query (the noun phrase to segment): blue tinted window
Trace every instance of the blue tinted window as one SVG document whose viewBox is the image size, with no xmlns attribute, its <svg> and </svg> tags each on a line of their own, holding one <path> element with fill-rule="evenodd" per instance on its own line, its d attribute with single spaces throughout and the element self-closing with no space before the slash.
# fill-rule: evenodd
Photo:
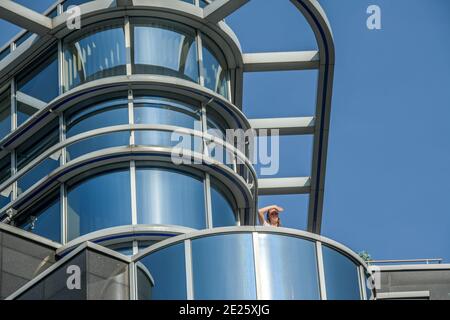
<svg viewBox="0 0 450 320">
<path fill-rule="evenodd" d="M 34 109 L 31 114 L 39 110 L 42 102 L 47 103 L 49 102 L 59 95 L 58 70 L 58 63 L 57 56 L 55 53 L 45 61 L 36 63 L 39 67 L 31 71 L 27 69 L 22 72 L 18 77 L 17 86 L 17 91 L 27 96 L 32 97 L 22 101 L 19 93 L 17 99 L 25 104 Z M 19 126 L 24 120 L 18 120 Z M 33 99 L 39 100 L 34 103 Z"/>
<path fill-rule="evenodd" d="M 79 5 L 89 2 L 94 1 L 92 0 L 65 0 L 63 4 L 63 11 L 66 11 L 70 6 Z"/>
<path fill-rule="evenodd" d="M 65 43 L 64 54 L 65 89 L 70 90 L 80 84 L 102 78 L 126 74 L 126 52 L 123 28 L 111 28 L 109 29 L 97 30 L 89 35 L 75 42 Z"/>
<path fill-rule="evenodd" d="M 231 299 L 235 300 L 244 299 L 256 299 L 255 271 L 254 268 L 252 234 L 228 234 L 216 236 L 196 239 L 192 241 L 192 255 L 194 290 L 195 299 Z"/>
<path fill-rule="evenodd" d="M 68 203 L 68 239 L 69 241 L 79 236 L 98 230 L 111 227 L 131 224 L 131 207 L 130 184 L 130 177 L 129 170 L 123 169 L 109 172 L 96 176 L 77 184 L 69 187 L 67 199 Z"/>
<path fill-rule="evenodd" d="M 8 154 L 1 159 L 0 160 L 0 184 L 7 180 L 7 179 L 11 177 L 11 158 L 10 154 Z M 0 208 L 2 208 L 6 205 L 11 201 L 11 189 L 8 189 L 8 188 L 0 192 Z"/>
<path fill-rule="evenodd" d="M 186 297 L 185 251 L 183 242 L 160 250 L 149 255 L 140 260 L 138 267 L 145 271 L 146 274 L 151 274 L 154 281 L 154 286 L 151 293 L 148 292 L 149 287 L 147 277 L 144 283 L 138 282 L 139 299 L 168 300 L 185 300 Z"/>
<path fill-rule="evenodd" d="M 74 136 L 81 133 L 100 128 L 118 125 L 127 124 L 129 123 L 128 116 L 128 101 L 125 98 L 92 105 L 70 114 L 66 114 L 66 126 L 67 124 L 66 134 L 67 138 Z"/>
<path fill-rule="evenodd" d="M 50 198 L 41 200 L 32 205 L 32 206 L 19 216 L 19 218 L 16 222 L 16 226 L 24 230 L 44 237 L 57 242 L 61 242 L 61 224 L 60 205 L 59 192 L 55 192 Z"/>
<path fill-rule="evenodd" d="M 10 90 L 6 90 L 6 91 L 0 94 L 0 139 L 4 138 L 11 130 L 11 94 Z"/>
<path fill-rule="evenodd" d="M 212 209 L 213 223 L 213 227 L 232 226 L 236 225 L 236 218 L 235 213 L 233 207 L 223 193 L 223 192 L 213 185 L 212 184 L 211 193 Z"/>
<path fill-rule="evenodd" d="M 150 98 L 136 98 L 134 106 L 134 115 L 136 124 L 159 124 L 170 125 L 193 129 L 201 130 L 200 112 L 199 108 L 192 107 L 185 104 L 160 98 L 148 97 Z"/>
<path fill-rule="evenodd" d="M 323 257 L 327 295 L 327 299 L 332 300 L 360 300 L 359 275 L 356 264 L 342 254 L 326 246 L 323 246 Z"/>
<path fill-rule="evenodd" d="M 206 227 L 205 214 L 205 208 L 204 187 L 203 180 L 195 176 L 178 171 L 159 168 L 151 168 L 139 167 L 136 171 L 136 181 L 137 203 L 138 224 L 164 224 L 185 226 L 198 229 L 202 229 Z"/>
<path fill-rule="evenodd" d="M 214 91 L 227 98 L 228 96 L 228 72 L 226 67 L 225 62 L 221 62 L 218 57 L 212 52 L 214 52 L 208 44 L 209 41 L 203 36 L 203 64 L 205 87 L 206 87 Z"/>
<path fill-rule="evenodd" d="M 59 120 L 56 119 L 43 128 L 17 148 L 16 153 L 18 171 L 22 169 L 48 149 L 58 143 L 59 139 Z M 59 153 L 56 153 L 41 162 L 25 174 L 18 182 L 19 193 L 24 191 L 39 180 L 59 166 Z"/>
<path fill-rule="evenodd" d="M 264 234 L 262 233 L 258 235 L 259 251 L 259 261 L 256 262 L 261 265 L 260 271 L 261 283 L 261 298 L 269 300 L 320 300 L 315 244 L 316 243 L 298 238 L 271 234 Z"/>
<path fill-rule="evenodd" d="M 197 48 L 194 31 L 187 28 L 168 26 L 157 22 L 144 25 L 136 25 L 134 28 L 134 65 L 135 73 L 154 74 L 158 74 L 178 77 L 198 82 L 199 78 Z"/>
<path fill-rule="evenodd" d="M 67 160 L 69 161 L 88 153 L 105 149 L 113 147 L 125 146 L 129 146 L 130 133 L 127 131 L 122 131 L 120 132 L 116 132 L 94 136 L 86 139 L 81 140 L 70 145 L 66 148 L 67 152 Z"/>
</svg>

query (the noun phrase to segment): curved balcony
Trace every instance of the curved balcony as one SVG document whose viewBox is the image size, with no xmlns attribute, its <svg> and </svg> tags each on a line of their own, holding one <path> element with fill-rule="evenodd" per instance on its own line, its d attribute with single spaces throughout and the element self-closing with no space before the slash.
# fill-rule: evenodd
<svg viewBox="0 0 450 320">
<path fill-rule="evenodd" d="M 329 239 L 308 233 L 281 228 L 259 227 L 241 227 L 239 228 L 226 228 L 197 232 L 169 239 L 154 245 L 132 257 L 136 266 L 138 299 L 262 299 L 266 300 L 305 299 L 313 300 L 326 299 L 334 300 L 345 299 L 359 300 L 367 297 L 365 284 L 366 264 L 349 249 Z"/>
</svg>

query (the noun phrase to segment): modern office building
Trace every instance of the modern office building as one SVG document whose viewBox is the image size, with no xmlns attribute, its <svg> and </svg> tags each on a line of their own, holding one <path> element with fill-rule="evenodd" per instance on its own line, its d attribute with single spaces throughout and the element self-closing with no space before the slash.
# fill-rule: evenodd
<svg viewBox="0 0 450 320">
<path fill-rule="evenodd" d="M 300 17 L 304 16 L 315 34 L 318 51 L 243 54 L 237 37 L 223 20 L 249 0 L 100 0 L 94 1 L 68 0 L 58 2 L 43 15 L 10 1 L 0 1 L 0 17 L 26 29 L 0 50 L 0 299 L 367 299 L 376 297 L 376 292 L 367 287 L 368 266 L 359 256 L 341 244 L 320 235 L 334 65 L 334 47 L 332 34 L 324 12 L 316 0 L 291 0 Z M 318 72 L 316 113 L 304 118 L 248 119 L 242 111 L 243 73 L 250 72 L 312 69 Z M 251 160 L 251 147 L 241 148 L 239 140 L 223 138 L 229 129 L 253 130 L 260 135 L 266 129 L 278 129 L 280 135 L 309 135 L 313 137 L 311 174 L 307 177 L 258 179 Z M 258 195 L 309 194 L 307 230 L 257 226 Z M 181 140 L 190 142 L 177 150 L 181 163 L 173 162 L 173 150 Z M 251 145 L 252 135 L 246 135 L 245 146 Z M 179 141 L 172 140 L 174 131 L 181 137 Z"/>
</svg>

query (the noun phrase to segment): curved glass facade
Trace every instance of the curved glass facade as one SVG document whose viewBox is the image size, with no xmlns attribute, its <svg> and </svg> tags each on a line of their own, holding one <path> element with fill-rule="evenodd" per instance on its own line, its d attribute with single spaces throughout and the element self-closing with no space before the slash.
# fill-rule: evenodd
<svg viewBox="0 0 450 320">
<path fill-rule="evenodd" d="M 325 283 L 326 292 L 322 292 L 331 300 L 346 298 L 358 300 L 363 299 L 362 284 L 357 263 L 345 253 L 315 240 L 301 237 L 295 235 L 274 230 L 270 232 L 245 232 L 231 231 L 201 235 L 190 239 L 175 241 L 153 252 L 151 248 L 149 253 L 137 257 L 137 265 L 145 265 L 147 274 L 153 277 L 153 286 L 149 285 L 148 277 L 144 278 L 142 284 L 137 277 L 137 288 L 140 299 L 183 299 L 190 298 L 203 300 L 212 299 L 236 300 L 243 299 L 286 300 L 320 300 L 322 296 L 321 289 L 321 282 Z M 185 264 L 192 264 L 192 269 L 187 273 L 185 268 Z M 320 276 L 319 267 L 326 271 L 324 277 Z M 323 251 L 316 250 L 316 245 L 322 245 Z M 164 272 L 166 265 L 170 272 Z"/>
<path fill-rule="evenodd" d="M 108 228 L 135 224 L 150 225 L 180 226 L 195 229 L 207 229 L 208 214 L 212 217 L 211 226 L 234 226 L 238 223 L 236 205 L 234 201 L 220 193 L 216 195 L 217 190 L 225 190 L 221 183 L 215 180 L 211 184 L 212 196 L 210 200 L 206 195 L 206 175 L 200 171 L 187 168 L 183 169 L 166 164 L 157 165 L 151 161 L 133 161 L 104 166 L 86 171 L 67 181 L 63 186 L 64 192 L 57 188 L 52 197 L 45 197 L 20 210 L 17 218 L 13 223 L 18 227 L 56 241 L 65 243 L 92 232 Z M 62 225 L 66 226 L 66 239 L 61 238 Z M 211 213 L 207 213 L 207 204 L 211 200 Z M 64 196 L 66 206 L 61 206 L 60 200 Z M 135 208 L 136 221 L 133 222 L 133 208 Z"/>
<path fill-rule="evenodd" d="M 80 39 L 73 41 L 66 39 L 64 46 L 64 61 L 65 89 L 69 90 L 81 84 L 98 79 L 114 76 L 126 74 L 126 57 L 125 36 L 123 26 L 109 27 L 94 30 L 89 34 Z"/>
<path fill-rule="evenodd" d="M 160 19 L 140 18 L 131 18 L 130 35 L 125 34 L 125 22 L 114 20 L 108 26 L 94 28 L 88 34 L 84 33 L 80 39 L 72 35 L 64 40 L 63 68 L 64 80 L 64 90 L 68 91 L 84 83 L 103 78 L 127 74 L 127 62 L 132 66 L 131 70 L 132 74 L 148 74 L 168 76 L 195 82 L 229 99 L 229 71 L 226 60 L 221 51 L 213 41 L 196 30 L 180 23 Z M 131 39 L 131 61 L 127 61 L 127 49 L 125 44 L 128 35 Z"/>
</svg>

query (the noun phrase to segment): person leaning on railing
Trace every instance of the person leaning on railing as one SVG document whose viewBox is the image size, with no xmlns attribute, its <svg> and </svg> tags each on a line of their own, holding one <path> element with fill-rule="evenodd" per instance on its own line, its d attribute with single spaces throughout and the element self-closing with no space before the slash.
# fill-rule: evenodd
<svg viewBox="0 0 450 320">
<path fill-rule="evenodd" d="M 284 209 L 276 205 L 272 205 L 265 207 L 258 210 L 258 212 L 260 224 L 264 226 L 279 227 L 281 226 L 281 220 L 279 216 L 279 212 L 280 214 Z"/>
</svg>

